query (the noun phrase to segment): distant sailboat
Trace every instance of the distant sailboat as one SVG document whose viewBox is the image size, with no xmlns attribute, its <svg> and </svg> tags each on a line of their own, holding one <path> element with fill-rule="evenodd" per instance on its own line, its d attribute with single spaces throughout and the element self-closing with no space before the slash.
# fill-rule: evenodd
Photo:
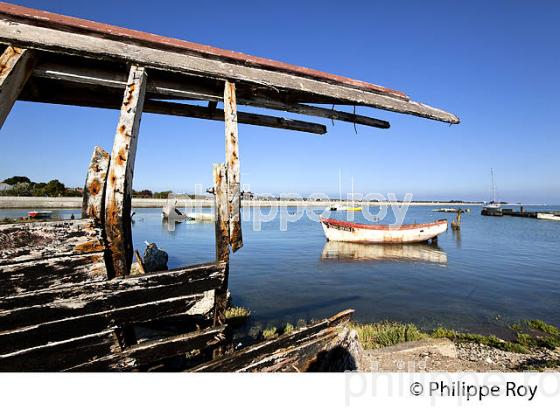
<svg viewBox="0 0 560 410">
<path fill-rule="evenodd" d="M 492 192 L 492 201 L 484 206 L 481 211 L 481 215 L 492 216 L 501 216 L 503 215 L 500 203 L 496 202 L 496 192 L 494 180 L 494 175 L 492 167 L 491 170 Z"/>
<path fill-rule="evenodd" d="M 354 198 L 354 181 L 353 176 L 351 180 L 352 191 L 351 196 L 352 194 L 351 201 L 351 206 L 347 207 L 346 208 L 347 211 L 360 211 L 363 209 L 360 207 L 355 205 Z"/>
<path fill-rule="evenodd" d="M 354 181 L 352 176 L 352 201 L 351 206 L 346 205 L 342 205 L 342 194 L 341 175 L 341 171 L 339 168 L 339 202 L 327 207 L 327 210 L 334 211 L 361 211 L 362 209 L 361 207 L 357 206 L 355 206 L 354 201 Z"/>
</svg>

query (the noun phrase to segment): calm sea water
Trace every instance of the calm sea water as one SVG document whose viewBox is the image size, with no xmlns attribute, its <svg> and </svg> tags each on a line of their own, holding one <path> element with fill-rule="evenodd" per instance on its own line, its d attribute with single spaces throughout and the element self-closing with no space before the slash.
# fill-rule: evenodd
<svg viewBox="0 0 560 410">
<path fill-rule="evenodd" d="M 414 323 L 426 329 L 443 325 L 466 331 L 499 332 L 515 320 L 539 318 L 560 326 L 560 222 L 510 217 L 485 217 L 480 215 L 480 207 L 474 206 L 470 214 L 464 214 L 461 232 L 449 231 L 440 236 L 438 246 L 415 245 L 386 247 L 373 245 L 340 245 L 326 242 L 320 224 L 305 218 L 287 225 L 287 231 L 280 231 L 280 218 L 262 224 L 262 231 L 254 231 L 251 217 L 243 223 L 244 247 L 231 257 L 230 286 L 234 304 L 248 307 L 253 312 L 252 325 L 260 327 L 325 317 L 347 308 L 354 308 L 356 321 L 394 320 Z M 214 224 L 176 224 L 172 231 L 161 222 L 160 209 L 136 209 L 134 232 L 135 247 L 142 250 L 144 240 L 154 242 L 169 253 L 169 267 L 211 261 L 214 257 Z M 405 222 L 420 223 L 442 218 L 452 219 L 452 214 L 433 213 L 431 207 L 409 207 Z M 26 210 L 0 210 L 0 217 L 25 215 Z M 78 215 L 78 210 L 60 210 L 60 216 Z M 334 217 L 345 218 L 347 213 L 337 212 Z M 390 210 L 386 224 L 394 221 Z"/>
</svg>

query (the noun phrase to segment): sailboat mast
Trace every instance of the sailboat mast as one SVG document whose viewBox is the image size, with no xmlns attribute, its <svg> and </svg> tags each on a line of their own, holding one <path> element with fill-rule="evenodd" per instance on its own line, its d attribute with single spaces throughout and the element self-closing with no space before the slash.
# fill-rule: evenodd
<svg viewBox="0 0 560 410">
<path fill-rule="evenodd" d="M 354 180 L 352 176 L 351 181 L 351 200 L 353 206 L 354 203 Z"/>
<path fill-rule="evenodd" d="M 341 169 L 339 169 L 339 202 L 343 201 L 342 200 L 342 193 L 341 176 Z"/>
<path fill-rule="evenodd" d="M 491 171 L 492 189 L 493 203 L 496 203 L 496 195 L 494 179 L 493 169 L 491 167 Z"/>
</svg>

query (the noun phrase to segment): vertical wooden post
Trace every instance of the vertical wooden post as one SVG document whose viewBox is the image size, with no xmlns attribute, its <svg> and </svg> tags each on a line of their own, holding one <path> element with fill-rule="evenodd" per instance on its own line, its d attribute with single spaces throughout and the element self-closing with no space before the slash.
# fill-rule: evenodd
<svg viewBox="0 0 560 410">
<path fill-rule="evenodd" d="M 215 225 L 216 247 L 216 262 L 226 262 L 226 266 L 225 279 L 223 285 L 215 291 L 214 318 L 214 326 L 225 324 L 225 312 L 227 308 L 227 295 L 229 267 L 229 205 L 227 191 L 226 166 L 223 164 L 214 164 L 213 169 L 215 204 Z"/>
<path fill-rule="evenodd" d="M 10 111 L 32 72 L 35 61 L 33 52 L 28 50 L 10 46 L 9 45 L 0 57 L 0 129 L 1 129 Z"/>
<path fill-rule="evenodd" d="M 224 90 L 224 112 L 226 147 L 226 173 L 228 189 L 229 215 L 229 242 L 232 247 L 232 251 L 235 252 L 243 246 L 242 240 L 241 223 L 241 199 L 240 174 L 237 117 L 236 92 L 235 84 L 226 80 Z"/>
<path fill-rule="evenodd" d="M 103 226 L 104 216 L 105 208 L 104 210 L 105 190 L 108 170 L 109 166 L 110 158 L 109 154 L 99 146 L 95 146 L 88 170 L 83 193 L 82 214 L 82 218 L 93 218 L 101 226 Z"/>
<path fill-rule="evenodd" d="M 105 230 L 111 257 L 112 269 L 115 276 L 124 276 L 129 273 L 133 255 L 132 233 L 131 226 L 131 200 L 133 175 L 140 121 L 143 108 L 147 77 L 144 67 L 133 65 L 130 70 L 121 110 L 110 161 L 105 201 Z"/>
</svg>

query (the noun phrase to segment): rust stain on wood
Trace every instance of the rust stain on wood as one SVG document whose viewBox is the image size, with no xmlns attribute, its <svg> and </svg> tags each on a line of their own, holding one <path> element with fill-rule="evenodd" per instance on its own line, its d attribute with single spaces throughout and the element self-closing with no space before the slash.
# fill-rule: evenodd
<svg viewBox="0 0 560 410">
<path fill-rule="evenodd" d="M 99 226 L 102 226 L 104 218 L 104 198 L 107 175 L 110 158 L 109 154 L 101 148 L 96 146 L 93 152 L 85 182 L 82 206 L 82 218 L 93 218 Z"/>
<path fill-rule="evenodd" d="M 111 270 L 115 276 L 123 276 L 128 275 L 133 256 L 131 225 L 131 204 L 132 182 L 140 122 L 143 107 L 146 88 L 147 76 L 144 68 L 133 64 L 130 69 L 127 85 L 124 93 L 120 116 L 115 137 L 109 168 L 109 182 L 105 197 L 105 229 L 110 255 Z"/>
</svg>

